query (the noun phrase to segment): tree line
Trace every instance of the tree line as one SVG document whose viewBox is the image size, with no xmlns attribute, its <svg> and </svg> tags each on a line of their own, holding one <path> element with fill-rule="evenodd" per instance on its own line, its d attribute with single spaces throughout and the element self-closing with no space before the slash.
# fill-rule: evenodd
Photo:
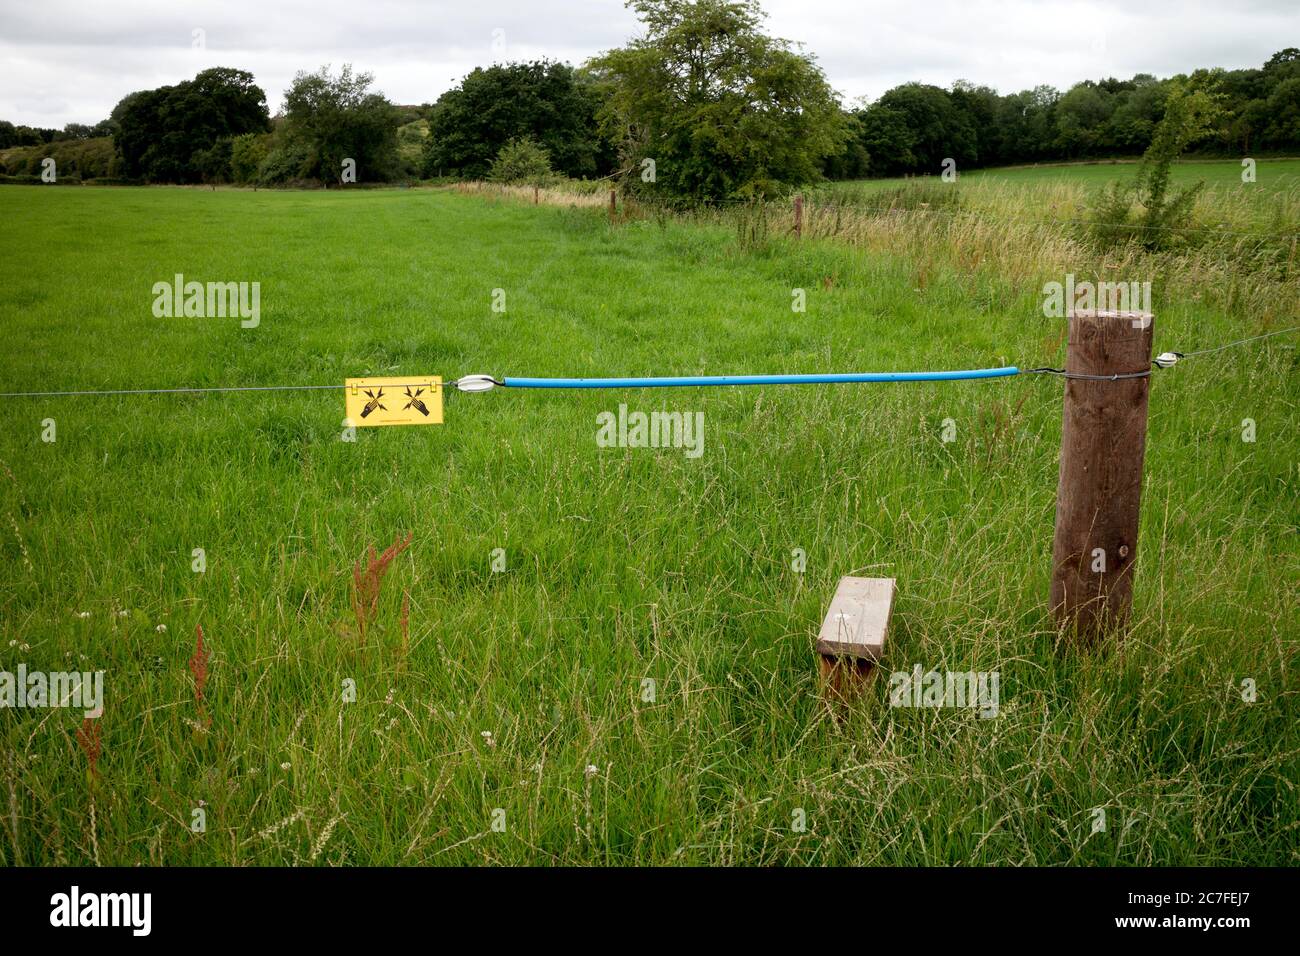
<svg viewBox="0 0 1300 956">
<path fill-rule="evenodd" d="M 159 183 L 342 184 L 448 177 L 538 181 L 559 176 L 575 179 L 619 178 L 626 188 L 687 202 L 776 194 L 819 180 L 937 173 L 948 158 L 964 168 L 1133 155 L 1149 150 L 1169 103 L 1180 91 L 1202 95 L 1208 113 L 1188 150 L 1219 155 L 1300 151 L 1300 49 L 1284 48 L 1258 69 L 1206 69 L 1162 80 L 1148 74 L 1079 82 L 1063 93 L 1047 85 L 1007 95 L 960 80 L 947 89 L 915 82 L 894 87 L 872 103 L 844 107 L 813 57 L 765 32 L 758 0 L 628 0 L 645 27 L 642 36 L 579 67 L 547 60 L 479 67 L 432 103 L 400 107 L 372 88 L 373 77 L 345 67 L 298 73 L 274 118 L 251 73 L 224 67 L 205 70 L 191 80 L 126 95 L 105 120 L 93 126 L 71 124 L 59 131 L 0 123 L 0 162 L 9 176 L 36 176 L 45 157 L 54 157 L 60 175 Z"/>
<path fill-rule="evenodd" d="M 1288 48 L 1273 55 L 1260 69 L 1204 69 L 1162 80 L 1143 73 L 1126 80 L 1111 78 L 1078 82 L 1063 94 L 1048 85 L 1005 96 L 988 87 L 958 81 L 948 90 L 913 82 L 887 91 L 878 101 L 852 112 L 857 127 L 852 147 L 829 163 L 830 174 L 855 177 L 936 171 L 946 157 L 963 166 L 991 166 L 1129 156 L 1145 152 L 1151 145 L 1174 85 L 1205 92 L 1215 107 L 1214 121 L 1192 147 L 1204 154 L 1241 157 L 1255 152 L 1293 152 L 1300 148 L 1300 49 Z"/>
</svg>

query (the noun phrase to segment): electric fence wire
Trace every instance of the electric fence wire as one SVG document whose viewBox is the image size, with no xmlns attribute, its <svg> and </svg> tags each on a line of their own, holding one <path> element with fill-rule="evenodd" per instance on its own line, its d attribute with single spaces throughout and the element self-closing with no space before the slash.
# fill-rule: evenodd
<svg viewBox="0 0 1300 956">
<path fill-rule="evenodd" d="M 1109 381 L 1149 377 L 1153 369 L 1110 375 L 1094 375 L 1047 367 L 1025 368 L 1006 366 L 993 368 L 944 371 L 788 374 L 599 378 L 536 378 L 482 375 L 470 375 L 446 382 L 444 387 L 467 393 L 483 392 L 497 386 L 511 388 L 580 389 L 788 384 L 838 384 L 972 380 L 1009 377 L 1024 374 L 1049 374 L 1071 379 Z M 19 398 L 158 395 L 327 390 L 347 388 L 346 384 L 316 385 L 220 386 L 92 390 L 93 389 L 0 392 L 0 398 Z M 1162 353 L 1152 363 L 1153 368 L 1170 368 L 1181 359 L 1211 354 L 1253 342 L 1299 331 L 1300 326 L 1294 326 L 1195 351 Z"/>
</svg>

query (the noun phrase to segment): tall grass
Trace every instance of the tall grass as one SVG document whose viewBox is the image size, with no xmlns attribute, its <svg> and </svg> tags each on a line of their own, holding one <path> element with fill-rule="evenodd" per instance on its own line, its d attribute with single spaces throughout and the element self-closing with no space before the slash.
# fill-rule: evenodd
<svg viewBox="0 0 1300 956">
<path fill-rule="evenodd" d="M 1162 306 L 1177 299 L 1205 302 L 1252 329 L 1266 330 L 1300 317 L 1300 184 L 1252 190 L 1215 185 L 1201 192 L 1193 208 L 1192 223 L 1175 249 L 1152 252 L 1141 247 L 1137 228 L 1127 227 L 1133 241 L 1099 244 L 1089 236 L 1089 201 L 1096 190 L 1082 183 L 1058 179 L 1025 183 L 987 177 L 958 185 L 927 178 L 892 185 L 874 183 L 866 190 L 853 183 L 834 184 L 808 191 L 803 204 L 803 237 L 845 242 L 867 251 L 904 250 L 923 275 L 944 262 L 1018 286 L 1061 282 L 1067 273 L 1092 282 L 1151 282 L 1156 302 Z M 723 225 L 733 230 L 744 248 L 753 250 L 792 233 L 793 202 L 729 202 L 714 208 L 678 210 L 631 198 L 619 201 L 622 218 L 675 218 L 686 222 Z M 541 191 L 536 198 L 545 204 L 605 207 L 608 186 L 567 180 Z M 465 182 L 453 189 L 533 202 L 533 188 Z"/>
<path fill-rule="evenodd" d="M 341 441 L 342 397 L 329 392 L 12 401 L 0 428 L 0 668 L 105 670 L 105 708 L 91 781 L 77 712 L 0 709 L 0 861 L 29 864 L 1278 864 L 1298 864 L 1300 725 L 1295 721 L 1300 510 L 1295 342 L 1279 337 L 1209 359 L 1190 360 L 1154 379 L 1132 631 L 1107 652 L 1083 654 L 1060 642 L 1046 609 L 1061 417 L 1061 383 L 1038 378 L 875 387 L 450 394 L 441 428 L 364 430 Z M 784 235 L 777 215 L 765 241 L 746 248 L 726 211 L 665 218 L 624 205 L 612 229 L 604 211 L 441 190 L 280 192 L 0 189 L 0 251 L 3 390 L 144 385 L 318 383 L 371 374 L 653 374 L 946 368 L 1060 362 L 1063 323 L 1042 316 L 1039 280 L 1074 264 L 1078 238 L 1049 226 L 973 220 L 916 210 L 834 222 L 828 205 L 810 200 L 805 241 Z M 1000 671 L 1000 715 L 890 707 L 884 679 L 838 714 L 820 697 L 813 638 L 839 576 L 893 575 L 900 587 L 885 668 Z M 188 278 L 262 281 L 262 324 L 153 317 L 150 286 L 179 272 Z M 619 406 L 705 413 L 705 454 L 597 446 L 597 415 Z M 1251 325 L 1209 295 L 1169 297 L 1157 317 L 1157 349 L 1226 341 Z M 354 633 L 356 556 L 410 531 L 410 548 L 390 564 L 364 647 Z M 204 628 L 206 733 L 194 733 L 196 629 Z M 45 418 L 57 420 L 58 442 L 40 441 Z M 206 572 L 191 570 L 192 548 L 206 548 Z"/>
<path fill-rule="evenodd" d="M 902 251 L 917 264 L 919 275 L 945 264 L 1021 287 L 1062 281 L 1067 273 L 1092 282 L 1152 282 L 1154 299 L 1161 306 L 1180 299 L 1208 303 L 1252 329 L 1268 329 L 1300 317 L 1300 262 L 1295 255 L 1300 231 L 1300 188 L 1253 192 L 1220 188 L 1203 191 L 1194 208 L 1194 223 L 1176 249 L 1156 252 L 1143 249 L 1133 230 L 1133 241 L 1101 245 L 1089 238 L 1088 189 L 1081 184 L 1050 182 L 1027 186 L 986 179 L 959 186 L 924 180 L 900 186 L 856 193 L 836 186 L 810 193 L 803 202 L 803 237 L 844 242 L 869 252 Z M 691 220 L 731 223 L 748 247 L 760 246 L 767 238 L 790 236 L 793 210 L 790 202 L 731 204 L 690 215 Z"/>
</svg>

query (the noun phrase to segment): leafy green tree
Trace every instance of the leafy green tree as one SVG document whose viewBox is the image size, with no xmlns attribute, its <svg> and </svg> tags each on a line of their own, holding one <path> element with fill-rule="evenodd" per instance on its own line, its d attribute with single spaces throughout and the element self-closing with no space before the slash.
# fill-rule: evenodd
<svg viewBox="0 0 1300 956">
<path fill-rule="evenodd" d="M 282 140 L 270 146 L 265 157 L 259 165 L 254 181 L 270 185 L 295 183 L 302 179 L 302 170 L 307 167 L 309 160 L 309 152 L 305 145 L 294 143 L 287 143 Z"/>
<path fill-rule="evenodd" d="M 916 83 L 909 83 L 889 90 L 878 101 L 880 107 L 901 115 L 902 120 L 912 135 L 910 170 L 938 175 L 946 158 L 954 159 L 959 167 L 975 163 L 978 157 L 976 134 L 969 116 L 957 108 L 948 92 L 938 87 Z"/>
<path fill-rule="evenodd" d="M 192 81 L 128 95 L 115 107 L 111 119 L 117 124 L 113 137 L 126 176 L 160 182 L 196 182 L 213 173 L 211 149 L 221 140 L 246 133 L 266 131 L 268 118 L 265 95 L 248 72 L 226 68 L 214 68 L 200 72 Z"/>
<path fill-rule="evenodd" d="M 1300 144 L 1300 74 L 1282 81 L 1274 88 L 1267 101 L 1264 112 L 1268 119 L 1268 125 L 1264 132 L 1265 142 L 1276 148 L 1285 148 L 1293 144 Z"/>
<path fill-rule="evenodd" d="M 871 156 L 863 142 L 864 128 L 858 113 L 846 113 L 845 119 L 850 135 L 840 152 L 830 155 L 823 161 L 822 172 L 826 178 L 836 180 L 867 178 L 871 171 Z"/>
<path fill-rule="evenodd" d="M 1182 231 L 1190 221 L 1193 206 L 1205 183 L 1201 181 L 1177 191 L 1171 190 L 1170 185 L 1173 164 L 1189 145 L 1209 134 L 1221 112 L 1220 105 L 1211 91 L 1190 89 L 1180 82 L 1172 81 L 1166 99 L 1164 115 L 1140 164 L 1134 181 L 1129 184 L 1113 184 L 1095 201 L 1093 211 L 1093 233 L 1107 243 L 1135 241 L 1148 248 L 1165 248 L 1188 240 Z M 1131 214 L 1135 202 L 1138 208 L 1136 218 Z"/>
<path fill-rule="evenodd" d="M 114 135 L 114 145 L 121 158 L 123 174 L 130 178 L 159 178 L 153 164 L 159 159 L 157 144 L 162 139 L 164 106 L 171 91 L 170 86 L 153 90 L 139 91 L 129 94 L 120 101 L 111 114 L 117 125 Z"/>
<path fill-rule="evenodd" d="M 202 182 L 212 184 L 229 182 L 231 178 L 231 159 L 232 139 L 222 138 L 206 149 L 195 151 L 191 158 L 191 165 L 198 174 Z"/>
<path fill-rule="evenodd" d="M 1004 161 L 1000 154 L 1001 143 L 997 134 L 996 119 L 999 97 L 996 91 L 987 86 L 980 86 L 958 79 L 953 85 L 950 96 L 956 110 L 966 118 L 966 124 L 973 130 L 975 137 L 975 162 L 981 165 L 991 165 Z"/>
<path fill-rule="evenodd" d="M 430 133 L 424 144 L 423 167 L 426 176 L 457 175 L 467 178 L 483 178 L 500 150 L 511 140 L 529 137 L 546 150 L 556 171 L 575 178 L 599 176 L 611 170 L 615 158 L 612 145 L 602 137 L 596 117 L 600 96 L 590 77 L 566 64 L 542 60 L 476 68 L 455 88 L 443 94 L 427 112 Z"/>
<path fill-rule="evenodd" d="M 821 70 L 812 59 L 762 32 L 763 13 L 755 0 L 627 0 L 645 25 L 645 36 L 595 59 L 589 64 L 609 92 L 600 114 L 606 131 L 618 143 L 624 169 L 640 172 L 643 159 L 655 161 L 655 191 L 678 199 L 705 201 L 734 196 L 769 195 L 819 178 L 822 159 L 840 152 L 850 136 L 849 124 Z M 640 185 L 639 175 L 629 181 Z"/>
<path fill-rule="evenodd" d="M 1266 74 L 1271 73 L 1278 77 L 1279 81 L 1288 78 L 1300 76 L 1300 48 L 1288 47 L 1272 55 L 1262 68 Z"/>
<path fill-rule="evenodd" d="M 541 185 L 553 176 L 548 152 L 528 136 L 509 141 L 500 151 L 489 170 L 489 179 L 497 183 Z"/>
<path fill-rule="evenodd" d="M 266 137 L 257 134 L 249 133 L 234 138 L 231 143 L 229 164 L 231 178 L 234 182 L 244 184 L 255 182 L 258 176 L 258 171 L 267 154 Z"/>
<path fill-rule="evenodd" d="M 917 167 L 917 159 L 913 149 L 918 141 L 905 113 L 877 103 L 870 106 L 857 115 L 860 129 L 860 142 L 870 157 L 870 168 L 873 175 L 886 176 L 913 170 Z"/>
<path fill-rule="evenodd" d="M 398 164 L 396 130 L 401 118 L 400 112 L 382 95 L 369 90 L 374 77 L 368 73 L 353 73 L 351 65 L 345 65 L 336 78 L 326 66 L 313 73 L 299 72 L 285 94 L 283 127 L 280 131 L 285 143 L 304 158 L 296 176 L 316 179 L 326 184 L 343 182 L 346 159 L 354 161 L 357 181 L 384 181 L 396 175 Z"/>
<path fill-rule="evenodd" d="M 1102 138 L 1107 150 L 1114 154 L 1130 154 L 1143 151 L 1149 146 L 1156 126 L 1162 113 L 1165 89 L 1163 84 L 1148 74 L 1137 74 L 1116 96 L 1116 105 L 1108 121 Z"/>
<path fill-rule="evenodd" d="M 1057 145 L 1059 154 L 1067 158 L 1078 158 L 1104 152 L 1104 131 L 1114 109 L 1114 97 L 1099 85 L 1090 81 L 1085 81 L 1072 87 L 1056 104 L 1057 134 Z"/>
<path fill-rule="evenodd" d="M 1230 148 L 1244 155 L 1249 155 L 1253 148 L 1267 142 L 1270 120 L 1268 102 L 1262 99 L 1251 99 L 1240 105 L 1233 112 L 1225 137 Z"/>
<path fill-rule="evenodd" d="M 37 129 L 24 125 L 14 126 L 12 137 L 13 141 L 11 145 L 22 146 L 31 146 L 40 145 L 51 141 L 54 131 Z"/>
</svg>

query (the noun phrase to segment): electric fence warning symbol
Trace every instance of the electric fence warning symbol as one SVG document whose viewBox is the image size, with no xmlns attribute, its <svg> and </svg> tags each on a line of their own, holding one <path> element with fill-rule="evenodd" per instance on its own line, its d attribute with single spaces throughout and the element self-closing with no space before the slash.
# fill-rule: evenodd
<svg viewBox="0 0 1300 956">
<path fill-rule="evenodd" d="M 425 390 L 418 387 L 413 395 L 409 385 L 404 391 L 408 401 L 404 408 L 405 409 L 413 408 L 426 417 L 431 414 L 427 406 L 419 397 Z"/>
<path fill-rule="evenodd" d="M 385 378 L 347 379 L 345 383 L 345 411 L 349 423 L 359 426 L 442 424 L 442 381 L 440 377 L 418 378 Z"/>
<path fill-rule="evenodd" d="M 370 399 L 361 412 L 361 418 L 366 418 L 377 409 L 384 411 L 388 410 L 381 402 L 383 395 L 383 389 L 379 387 L 377 395 L 369 389 L 364 390 L 366 395 Z"/>
</svg>

